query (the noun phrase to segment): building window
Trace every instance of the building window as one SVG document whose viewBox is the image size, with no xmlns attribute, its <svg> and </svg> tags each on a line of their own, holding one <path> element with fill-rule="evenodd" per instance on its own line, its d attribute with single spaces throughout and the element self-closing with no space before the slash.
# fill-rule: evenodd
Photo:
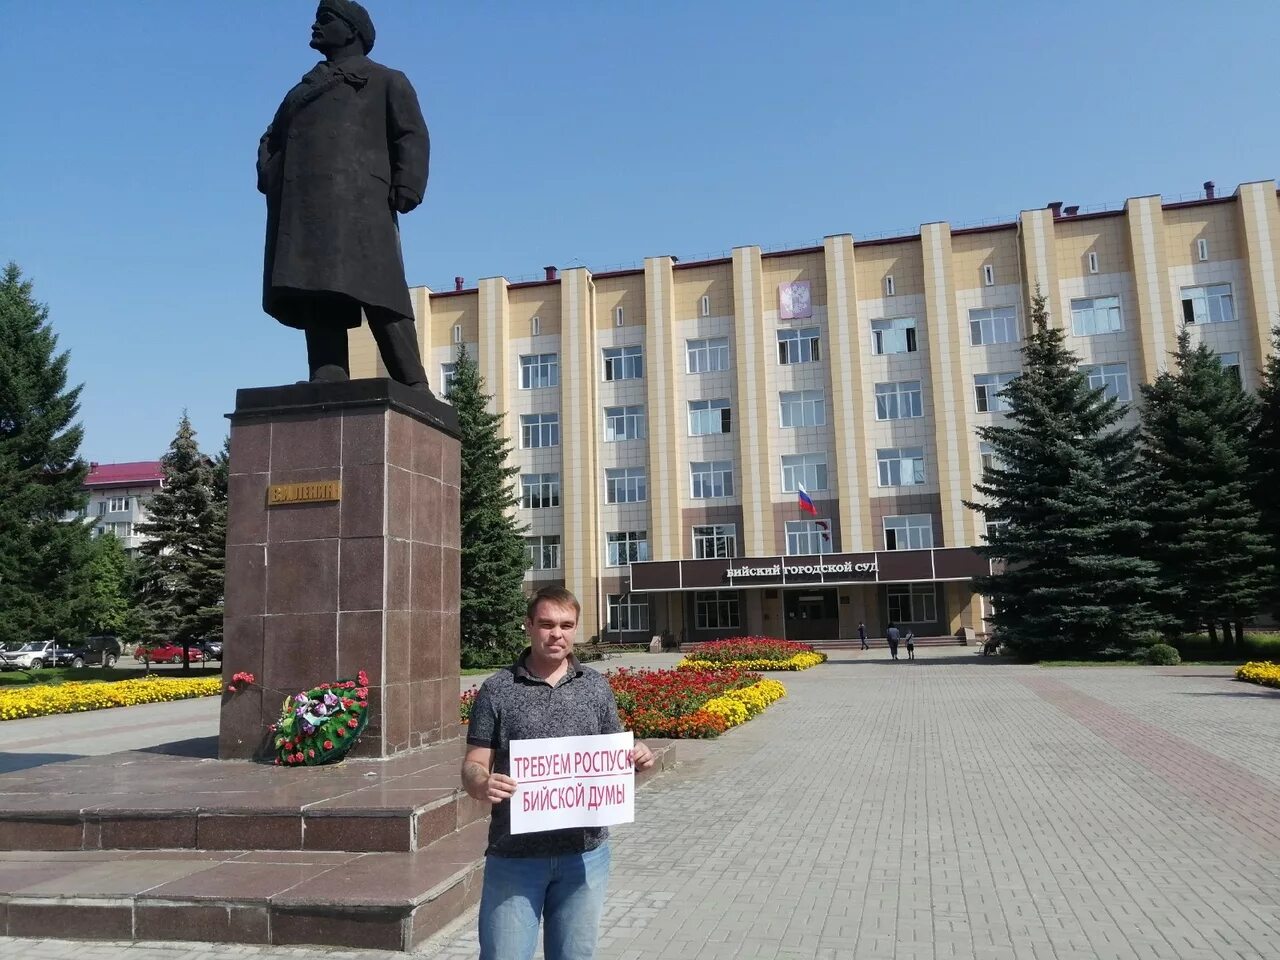
<svg viewBox="0 0 1280 960">
<path fill-rule="evenodd" d="M 831 553 L 832 547 L 828 521 L 820 519 L 786 521 L 786 555 L 796 556 Z"/>
<path fill-rule="evenodd" d="M 103 525 L 107 532 L 111 533 L 117 538 L 121 540 L 127 539 L 133 536 L 133 524 L 130 522 L 113 522 Z"/>
<path fill-rule="evenodd" d="M 711 314 L 710 299 L 708 295 L 703 295 L 700 300 L 699 315 L 702 317 L 709 317 Z"/>
<path fill-rule="evenodd" d="M 631 405 L 629 406 L 606 407 L 604 411 L 604 441 L 608 442 L 641 439 L 645 436 L 645 418 L 643 405 Z"/>
<path fill-rule="evenodd" d="M 923 417 L 921 381 L 902 381 L 875 384 L 876 419 L 880 421 Z"/>
<path fill-rule="evenodd" d="M 630 594 L 625 595 L 609 594 L 607 598 L 608 617 L 607 630 L 614 632 L 637 631 L 649 631 L 649 606 L 648 599 Z"/>
<path fill-rule="evenodd" d="M 1105 364 L 1083 365 L 1078 369 L 1087 377 L 1089 389 L 1104 388 L 1107 396 L 1124 402 L 1131 400 L 1129 377 L 1126 362 Z"/>
<path fill-rule="evenodd" d="M 530 568 L 536 570 L 552 570 L 560 568 L 560 535 L 544 535 L 525 538 L 526 550 L 529 556 Z"/>
<path fill-rule="evenodd" d="M 447 397 L 451 394 L 456 376 L 456 363 L 450 362 L 440 364 L 442 391 L 443 396 Z"/>
<path fill-rule="evenodd" d="M 1198 324 L 1231 322 L 1235 320 L 1233 301 L 1230 284 L 1214 284 L 1204 286 L 1184 287 L 1181 292 L 1183 316 L 1185 322 Z"/>
<path fill-rule="evenodd" d="M 924 549 L 933 547 L 932 515 L 928 514 L 888 516 L 883 521 L 886 550 Z"/>
<path fill-rule="evenodd" d="M 538 474 L 524 474 L 520 475 L 521 487 L 521 507 L 528 509 L 539 509 L 560 506 L 560 475 L 556 473 L 540 473 Z"/>
<path fill-rule="evenodd" d="M 875 320 L 871 321 L 872 341 L 872 352 L 876 355 L 908 353 L 917 351 L 917 341 L 916 320 L 913 316 Z"/>
<path fill-rule="evenodd" d="M 895 295 L 895 283 L 893 275 L 886 275 L 884 279 L 884 293 L 887 298 Z"/>
<path fill-rule="evenodd" d="M 825 453 L 783 455 L 781 459 L 782 465 L 782 492 L 795 493 L 802 484 L 806 491 L 819 491 L 828 489 L 828 473 L 827 458 Z"/>
<path fill-rule="evenodd" d="M 521 432 L 521 448 L 555 447 L 559 445 L 559 422 L 558 413 L 546 413 L 542 414 L 526 414 L 520 416 Z"/>
<path fill-rule="evenodd" d="M 936 590 L 933 583 L 912 583 L 910 584 L 895 584 L 887 587 L 887 609 L 889 621 L 895 624 L 929 624 L 937 622 Z"/>
<path fill-rule="evenodd" d="M 1001 392 L 1020 373 L 1013 372 L 978 374 L 974 376 L 974 387 L 977 412 L 1005 412 L 1011 409 L 1009 401 Z"/>
<path fill-rule="evenodd" d="M 1233 376 L 1238 385 L 1242 384 L 1240 364 L 1240 356 L 1239 352 L 1228 352 L 1217 355 L 1223 367 L 1229 374 Z"/>
<path fill-rule="evenodd" d="M 740 629 L 740 610 L 738 594 L 732 591 L 697 591 L 694 596 L 695 628 L 701 630 Z"/>
<path fill-rule="evenodd" d="M 105 516 L 108 511 L 108 503 L 105 499 L 98 502 L 97 516 Z"/>
<path fill-rule="evenodd" d="M 540 335 L 540 317 L 535 315 L 531 319 L 531 335 L 536 337 Z"/>
<path fill-rule="evenodd" d="M 983 266 L 983 281 L 985 286 L 993 286 L 995 283 L 995 277 L 993 265 L 988 264 Z"/>
<path fill-rule="evenodd" d="M 693 553 L 694 559 L 728 558 L 736 557 L 736 524 L 713 524 L 711 525 L 695 525 L 692 529 Z"/>
<path fill-rule="evenodd" d="M 731 414 L 730 401 L 726 398 L 688 401 L 689 436 L 729 433 L 731 429 Z"/>
<path fill-rule="evenodd" d="M 989 543 L 993 536 L 998 535 L 1000 531 L 1007 527 L 1010 521 L 1006 520 L 999 520 L 997 521 L 987 521 L 984 525 L 984 540 Z"/>
<path fill-rule="evenodd" d="M 615 504 L 643 502 L 647 500 L 647 481 L 645 467 L 624 467 L 622 468 L 609 468 L 605 470 L 606 488 L 606 503 Z"/>
<path fill-rule="evenodd" d="M 1013 342 L 1018 339 L 1016 307 L 1009 306 L 969 310 L 970 340 L 972 346 L 977 346 Z"/>
<path fill-rule="evenodd" d="M 546 388 L 558 386 L 559 374 L 558 354 L 554 353 L 526 355 L 520 356 L 520 388 L 525 390 Z"/>
<path fill-rule="evenodd" d="M 1071 300 L 1072 331 L 1075 336 L 1087 336 L 1117 332 L 1123 330 L 1119 296 L 1100 297 Z"/>
<path fill-rule="evenodd" d="M 925 483 L 924 454 L 923 447 L 877 449 L 878 482 L 880 487 L 890 487 L 919 485 Z"/>
<path fill-rule="evenodd" d="M 729 370 L 729 342 L 727 337 L 714 337 L 710 338 L 691 339 L 686 342 L 687 373 L 703 373 Z"/>
<path fill-rule="evenodd" d="M 640 562 L 649 560 L 649 548 L 647 538 L 647 531 L 619 531 L 606 533 L 607 557 L 606 565 L 612 567 L 625 566 L 632 562 Z"/>
<path fill-rule="evenodd" d="M 802 390 L 780 392 L 780 423 L 783 428 L 818 426 L 825 425 L 825 398 L 823 390 Z"/>
<path fill-rule="evenodd" d="M 1087 258 L 1088 272 L 1091 274 L 1097 274 L 1099 271 L 1099 264 L 1097 252 L 1089 252 Z"/>
<path fill-rule="evenodd" d="M 638 345 L 631 346 L 607 348 L 603 349 L 603 377 L 605 381 L 614 381 L 643 378 L 643 366 L 642 347 Z"/>
<path fill-rule="evenodd" d="M 694 462 L 690 463 L 691 488 L 691 498 L 696 499 L 709 499 L 734 496 L 734 482 L 732 461 L 725 461 Z"/>
<path fill-rule="evenodd" d="M 462 328 L 460 324 L 453 326 L 452 335 L 453 343 L 460 344 L 463 342 L 462 335 Z"/>
<path fill-rule="evenodd" d="M 993 445 L 987 442 L 980 442 L 979 449 L 981 466 L 984 473 L 996 468 L 998 462 Z"/>
<path fill-rule="evenodd" d="M 625 321 L 625 316 L 624 309 L 621 305 L 615 308 L 615 325 L 619 327 L 623 326 Z"/>
<path fill-rule="evenodd" d="M 130 509 L 130 498 L 126 497 L 111 497 L 109 505 L 109 512 L 122 512 Z"/>
<path fill-rule="evenodd" d="M 821 359 L 818 326 L 798 329 L 777 331 L 779 364 L 791 364 L 817 362 Z"/>
<path fill-rule="evenodd" d="M 1197 252 L 1198 260 L 1202 262 L 1208 261 L 1209 257 L 1209 245 L 1207 239 L 1202 238 L 1197 240 Z"/>
</svg>

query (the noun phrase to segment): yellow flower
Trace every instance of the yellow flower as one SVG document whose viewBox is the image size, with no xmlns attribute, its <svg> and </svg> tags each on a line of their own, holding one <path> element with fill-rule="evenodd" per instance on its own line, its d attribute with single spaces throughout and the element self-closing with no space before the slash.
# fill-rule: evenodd
<svg viewBox="0 0 1280 960">
<path fill-rule="evenodd" d="M 1280 665 L 1270 661 L 1254 662 L 1244 664 L 1236 670 L 1236 679 L 1273 687 L 1280 687 Z"/>
<path fill-rule="evenodd" d="M 695 670 L 740 669 L 754 672 L 767 671 L 796 671 L 808 669 L 824 662 L 828 659 L 826 654 L 815 652 L 801 652 L 784 661 L 779 661 L 760 659 L 725 662 L 713 662 L 686 657 L 675 666 L 679 670 Z"/>
<path fill-rule="evenodd" d="M 45 684 L 0 691 L 0 721 L 14 719 L 93 710 L 144 703 L 163 702 L 220 694 L 222 688 L 221 677 L 214 676 L 191 679 L 149 677 L 110 682 L 69 682 L 61 684 Z"/>
</svg>

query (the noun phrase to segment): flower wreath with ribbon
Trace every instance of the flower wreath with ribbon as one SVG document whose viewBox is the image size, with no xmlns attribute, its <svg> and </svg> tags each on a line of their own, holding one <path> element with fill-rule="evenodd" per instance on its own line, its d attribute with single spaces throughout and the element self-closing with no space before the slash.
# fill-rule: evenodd
<svg viewBox="0 0 1280 960">
<path fill-rule="evenodd" d="M 287 696 L 282 705 L 280 718 L 270 728 L 276 753 L 274 764 L 279 765 L 319 765 L 339 762 L 354 745 L 366 727 L 368 720 L 368 676 L 362 669 L 356 678 L 321 684 L 309 690 Z M 237 674 L 232 680 L 244 686 L 255 682 L 251 674 Z M 228 692 L 236 692 L 235 684 L 228 686 Z"/>
</svg>

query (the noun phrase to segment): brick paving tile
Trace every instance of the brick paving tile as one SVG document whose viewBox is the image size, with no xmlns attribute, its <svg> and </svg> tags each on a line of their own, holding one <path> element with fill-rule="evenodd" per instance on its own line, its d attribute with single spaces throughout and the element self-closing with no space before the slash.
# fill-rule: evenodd
<svg viewBox="0 0 1280 960">
<path fill-rule="evenodd" d="M 1273 747 L 1280 730 L 1280 697 L 1245 690 L 1217 668 L 1048 669 L 993 663 L 943 650 L 908 665 L 838 651 L 823 668 L 781 677 L 790 696 L 715 743 L 689 745 L 692 760 L 637 794 L 638 823 L 615 829 L 614 867 L 600 960 L 759 958 L 763 960 L 1084 960 L 1237 960 L 1280 957 L 1280 757 Z M 94 944 L 0 939 L 0 951 L 38 960 L 176 960 L 190 956 L 362 960 L 395 955 L 256 947 L 161 944 Z M 474 910 L 420 951 L 423 960 L 461 960 L 477 954 Z"/>
</svg>

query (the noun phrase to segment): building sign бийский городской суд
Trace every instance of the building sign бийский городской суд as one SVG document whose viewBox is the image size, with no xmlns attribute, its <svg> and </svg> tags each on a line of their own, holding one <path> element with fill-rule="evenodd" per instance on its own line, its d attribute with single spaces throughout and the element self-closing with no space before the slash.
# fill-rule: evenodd
<svg viewBox="0 0 1280 960">
<path fill-rule="evenodd" d="M 874 561 L 856 563 L 852 561 L 835 563 L 824 562 L 803 564 L 780 563 L 767 566 L 753 566 L 731 567 L 724 572 L 725 579 L 739 580 L 762 577 L 771 578 L 781 578 L 784 574 L 793 576 L 804 575 L 844 575 L 850 577 L 860 574 L 876 574 L 878 564 Z"/>
</svg>

